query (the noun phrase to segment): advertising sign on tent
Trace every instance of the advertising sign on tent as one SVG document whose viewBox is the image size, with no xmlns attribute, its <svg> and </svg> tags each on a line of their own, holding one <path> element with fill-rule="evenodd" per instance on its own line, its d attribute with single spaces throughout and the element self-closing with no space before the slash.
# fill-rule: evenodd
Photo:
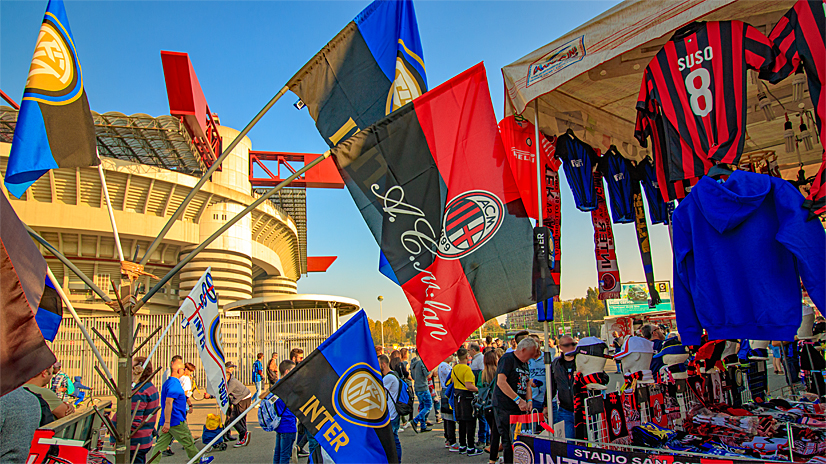
<svg viewBox="0 0 826 464">
<path fill-rule="evenodd" d="M 647 286 L 645 282 L 629 282 L 621 285 L 620 299 L 610 299 L 606 300 L 607 308 L 609 316 L 620 316 L 671 310 L 670 281 L 656 281 L 656 287 L 661 299 L 660 303 L 653 308 L 649 307 L 648 301 L 650 297 Z"/>
<path fill-rule="evenodd" d="M 195 338 L 207 379 L 207 392 L 216 398 L 221 409 L 226 415 L 229 405 L 229 400 L 227 390 L 227 379 L 220 327 L 220 317 L 218 308 L 217 297 L 211 274 L 211 267 L 209 267 L 186 298 L 181 307 L 184 318 L 182 327 L 190 327 Z"/>
</svg>

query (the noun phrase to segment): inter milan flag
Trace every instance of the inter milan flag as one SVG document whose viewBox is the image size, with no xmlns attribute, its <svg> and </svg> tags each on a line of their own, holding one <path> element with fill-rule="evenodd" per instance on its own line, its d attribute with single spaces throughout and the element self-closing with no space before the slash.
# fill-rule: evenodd
<svg viewBox="0 0 826 464">
<path fill-rule="evenodd" d="M 325 141 L 332 147 L 421 95 L 427 90 L 422 49 L 412 0 L 387 1 L 377 0 L 370 4 L 293 77 L 287 85 L 306 105 Z"/>
<path fill-rule="evenodd" d="M 96 152 L 94 124 L 84 88 L 80 64 L 62 0 L 50 0 L 40 30 L 18 116 L 4 182 L 9 192 L 19 199 L 29 186 L 50 169 L 92 166 L 101 164 Z"/>
<path fill-rule="evenodd" d="M 53 342 L 59 330 L 63 317 L 63 303 L 50 278 L 46 277 L 44 291 L 37 312 L 35 315 L 35 319 L 45 339 Z"/>
<path fill-rule="evenodd" d="M 5 196 L 0 194 L 0 373 L 0 397 L 20 386 L 55 362 L 56 358 L 47 345 L 35 319 L 35 314 L 44 292 L 44 282 L 47 272 L 47 264 L 37 247 L 31 239 Z"/>
<path fill-rule="evenodd" d="M 275 384 L 272 391 L 283 400 L 287 407 L 336 463 L 397 463 L 398 459 L 387 406 L 388 396 L 383 383 L 365 311 L 361 310 L 325 341 L 296 367 Z"/>
<path fill-rule="evenodd" d="M 509 214 L 508 203 L 516 202 L 522 208 L 518 189 L 508 165 L 493 111 L 484 66 L 479 64 L 434 89 L 335 147 L 332 152 L 348 189 L 391 266 L 411 305 L 418 322 L 417 347 L 426 366 L 433 367 L 454 351 L 484 321 L 530 304 L 533 245 L 529 220 Z"/>
</svg>

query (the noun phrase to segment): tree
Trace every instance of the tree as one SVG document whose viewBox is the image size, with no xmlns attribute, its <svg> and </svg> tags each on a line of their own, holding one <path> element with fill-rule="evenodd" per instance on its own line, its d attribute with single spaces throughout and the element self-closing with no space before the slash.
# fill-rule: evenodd
<svg viewBox="0 0 826 464">
<path fill-rule="evenodd" d="M 384 326 L 385 343 L 390 344 L 397 344 L 402 342 L 402 330 L 400 325 L 398 321 L 395 317 L 390 317 L 385 321 Z"/>
<path fill-rule="evenodd" d="M 417 323 L 416 318 L 412 315 L 408 315 L 405 330 L 405 339 L 407 343 L 412 344 L 416 344 Z"/>
</svg>

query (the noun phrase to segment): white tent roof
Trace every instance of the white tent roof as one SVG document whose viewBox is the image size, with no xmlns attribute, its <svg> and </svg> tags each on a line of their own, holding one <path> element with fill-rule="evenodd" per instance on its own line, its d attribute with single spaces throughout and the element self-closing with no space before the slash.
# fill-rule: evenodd
<svg viewBox="0 0 826 464">
<path fill-rule="evenodd" d="M 676 29 L 693 21 L 739 20 L 749 23 L 768 35 L 774 25 L 795 1 L 752 0 L 627 0 L 557 40 L 502 68 L 505 87 L 505 115 L 518 113 L 533 121 L 535 99 L 539 106 L 539 125 L 546 134 L 560 134 L 571 127 L 579 138 L 604 151 L 613 143 L 627 158 L 641 160 L 648 154 L 633 137 L 636 114 L 635 106 L 644 69 Z M 798 136 L 799 110 L 812 108 L 807 88 L 803 101 L 792 101 L 791 77 L 776 85 L 768 84 L 769 90 L 785 107 L 772 100 L 776 118 L 767 122 L 758 105 L 756 81 L 749 82 L 746 153 L 762 150 L 775 150 L 785 178 L 793 178 L 797 168 L 797 154 L 784 152 L 784 113 L 788 112 Z M 801 159 L 808 165 L 820 164 L 821 148 L 813 136 L 814 150 L 801 151 Z M 806 167 L 808 176 L 814 175 L 817 166 Z M 813 124 L 806 121 L 813 135 Z"/>
</svg>

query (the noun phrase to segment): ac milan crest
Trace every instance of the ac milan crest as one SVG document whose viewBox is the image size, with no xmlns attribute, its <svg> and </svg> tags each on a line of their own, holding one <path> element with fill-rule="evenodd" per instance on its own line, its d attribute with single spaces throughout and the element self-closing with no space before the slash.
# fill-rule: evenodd
<svg viewBox="0 0 826 464">
<path fill-rule="evenodd" d="M 471 253 L 492 237 L 497 232 L 503 221 L 504 206 L 500 199 L 490 192 L 479 190 L 466 192 L 454 198 L 446 205 L 442 233 L 439 241 L 438 252 L 439 256 L 445 259 L 458 259 Z"/>
</svg>

